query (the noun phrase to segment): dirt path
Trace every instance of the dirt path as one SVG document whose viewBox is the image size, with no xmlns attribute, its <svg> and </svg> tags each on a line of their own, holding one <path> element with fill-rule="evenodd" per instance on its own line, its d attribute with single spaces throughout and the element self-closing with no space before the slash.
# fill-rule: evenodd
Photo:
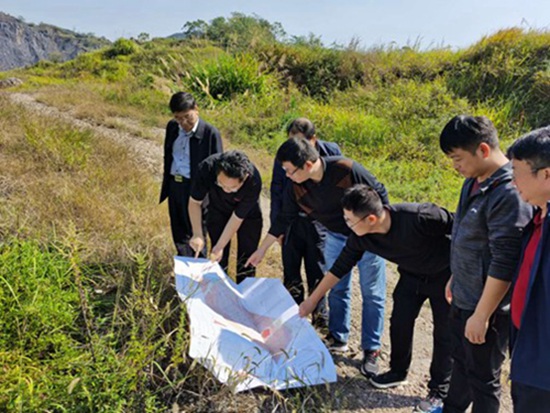
<svg viewBox="0 0 550 413">
<path fill-rule="evenodd" d="M 408 379 L 409 384 L 395 389 L 381 391 L 373 389 L 358 371 L 362 356 L 359 343 L 361 314 L 361 298 L 359 293 L 358 278 L 355 274 L 353 282 L 351 350 L 347 357 L 335 357 L 339 379 L 333 387 L 334 404 L 341 407 L 335 411 L 346 412 L 400 413 L 411 412 L 413 407 L 427 392 L 426 384 L 429 377 L 429 366 L 432 348 L 431 329 L 432 322 L 428 304 L 424 306 L 417 321 L 415 333 L 413 360 Z M 145 139 L 123 131 L 97 124 L 91 121 L 77 119 L 71 112 L 61 112 L 56 108 L 37 102 L 32 95 L 20 93 L 12 93 L 8 95 L 13 102 L 21 105 L 31 112 L 63 120 L 81 129 L 90 130 L 123 146 L 134 152 L 141 165 L 145 165 L 160 182 L 163 152 L 162 145 L 164 130 L 159 128 L 152 128 L 147 135 L 154 136 L 155 140 Z M 388 280 L 388 288 L 385 330 L 383 341 L 383 360 L 382 369 L 386 370 L 389 359 L 389 317 L 392 305 L 391 293 L 397 281 L 395 267 L 390 265 L 387 272 Z M 509 386 L 504 382 L 501 412 L 508 413 L 512 411 Z M 269 200 L 263 195 L 261 201 L 264 217 L 264 229 L 269 228 Z M 135 127 L 131 121 L 127 121 L 128 131 Z M 506 362 L 504 369 L 506 374 L 510 365 Z M 118 122 L 125 122 L 124 119 L 117 119 Z"/>
</svg>

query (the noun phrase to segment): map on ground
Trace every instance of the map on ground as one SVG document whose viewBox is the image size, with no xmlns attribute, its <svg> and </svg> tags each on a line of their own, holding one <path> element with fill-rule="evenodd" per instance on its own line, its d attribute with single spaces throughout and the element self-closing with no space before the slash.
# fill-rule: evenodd
<svg viewBox="0 0 550 413">
<path fill-rule="evenodd" d="M 280 280 L 271 278 L 247 278 L 238 285 L 227 276 L 218 263 L 203 259 L 175 257 L 176 287 L 180 298 L 186 306 L 190 321 L 190 339 L 189 355 L 210 370 L 219 381 L 231 387 L 233 391 L 238 392 L 261 386 L 279 390 L 297 387 L 336 382 L 336 371 L 331 355 L 309 322 L 298 315 L 298 307 Z"/>
</svg>

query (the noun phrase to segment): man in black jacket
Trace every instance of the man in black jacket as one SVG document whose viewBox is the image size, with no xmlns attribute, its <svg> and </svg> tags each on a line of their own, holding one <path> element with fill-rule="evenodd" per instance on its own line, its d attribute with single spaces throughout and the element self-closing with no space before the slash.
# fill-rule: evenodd
<svg viewBox="0 0 550 413">
<path fill-rule="evenodd" d="M 304 288 L 301 275 L 301 265 L 303 259 L 305 270 L 308 290 L 310 294 L 323 277 L 325 262 L 323 252 L 325 233 L 325 229 L 320 223 L 309 218 L 304 212 L 300 212 L 281 238 L 284 284 L 298 305 L 304 300 Z M 289 138 L 296 137 L 307 140 L 319 153 L 322 157 L 342 155 L 339 146 L 335 143 L 323 141 L 317 138 L 314 124 L 307 118 L 297 118 L 288 125 L 287 132 Z M 270 189 L 271 195 L 271 208 L 270 215 L 271 225 L 274 225 L 276 218 L 282 207 L 284 194 L 291 182 L 279 161 L 275 159 L 273 167 L 272 180 Z M 313 324 L 321 328 L 328 328 L 328 304 L 325 296 L 319 303 L 313 314 Z"/>
<path fill-rule="evenodd" d="M 164 170 L 160 198 L 160 204 L 167 198 L 169 210 L 172 235 L 178 255 L 187 256 L 192 256 L 193 252 L 189 247 L 189 241 L 192 235 L 192 228 L 188 213 L 188 206 L 192 180 L 196 175 L 199 163 L 210 155 L 223 152 L 220 133 L 216 128 L 200 119 L 197 104 L 191 93 L 177 92 L 171 97 L 169 105 L 174 117 L 167 125 L 164 146 Z"/>
<path fill-rule="evenodd" d="M 355 185 L 346 191 L 342 200 L 345 221 L 353 232 L 348 238 L 345 247 L 319 287 L 300 308 L 300 314 L 304 316 L 311 311 L 317 300 L 356 265 L 364 253 L 368 251 L 397 264 L 400 277 L 393 293 L 394 304 L 390 324 L 391 357 L 389 371 L 370 378 L 372 386 L 384 389 L 404 384 L 411 364 L 415 321 L 425 300 L 430 301 L 434 324 L 433 333 L 434 347 L 430 369 L 429 396 L 417 405 L 415 412 L 428 413 L 441 406 L 449 387 L 452 368 L 451 337 L 448 321 L 449 307 L 445 297 L 445 287 L 450 275 L 450 236 L 454 217 L 446 210 L 430 203 L 417 204 L 409 203 L 384 205 L 376 191 L 365 185 Z"/>
<path fill-rule="evenodd" d="M 450 387 L 443 409 L 443 413 L 465 413 L 471 403 L 473 413 L 497 413 L 500 408 L 500 385 L 501 369 L 507 350 L 510 322 L 509 308 L 510 298 L 508 292 L 520 255 L 522 230 L 532 217 L 531 207 L 522 200 L 512 181 L 512 168 L 508 159 L 500 149 L 496 128 L 488 118 L 480 116 L 459 115 L 450 120 L 444 128 L 440 137 L 440 148 L 452 160 L 454 168 L 466 178 L 463 184 L 453 226 L 451 241 L 451 268 L 452 274 L 446 293 L 451 302 L 450 323 L 453 345 L 454 364 Z"/>
</svg>

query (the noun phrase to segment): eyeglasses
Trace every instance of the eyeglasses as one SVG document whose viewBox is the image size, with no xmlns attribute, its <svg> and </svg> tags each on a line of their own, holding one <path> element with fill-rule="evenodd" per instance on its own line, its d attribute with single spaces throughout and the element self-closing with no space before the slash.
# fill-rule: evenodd
<svg viewBox="0 0 550 413">
<path fill-rule="evenodd" d="M 300 169 L 301 169 L 300 167 L 296 167 L 293 171 L 289 173 L 289 171 L 283 168 L 284 169 L 287 176 L 287 177 L 291 177 Z"/>
<path fill-rule="evenodd" d="M 369 215 L 366 215 L 356 221 L 357 222 L 351 223 L 349 219 L 344 215 L 344 220 L 348 227 L 351 229 L 356 226 L 359 222 L 363 221 Z"/>
</svg>

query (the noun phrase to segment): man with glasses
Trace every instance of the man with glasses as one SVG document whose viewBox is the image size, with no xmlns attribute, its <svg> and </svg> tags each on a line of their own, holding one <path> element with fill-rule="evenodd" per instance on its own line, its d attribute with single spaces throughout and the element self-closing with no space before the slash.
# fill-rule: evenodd
<svg viewBox="0 0 550 413">
<path fill-rule="evenodd" d="M 199 118 L 199 112 L 195 99 L 189 93 L 178 92 L 171 96 L 169 105 L 174 117 L 167 125 L 164 146 L 164 168 L 160 199 L 160 204 L 168 197 L 168 203 L 172 236 L 178 255 L 189 256 L 194 255 L 189 246 L 189 241 L 192 235 L 192 230 L 188 212 L 188 204 L 192 181 L 195 177 L 199 163 L 209 156 L 223 151 L 220 133 L 216 128 Z"/>
<path fill-rule="evenodd" d="M 361 258 L 366 250 L 398 265 L 400 277 L 393 293 L 393 308 L 390 323 L 391 354 L 389 371 L 370 378 L 371 383 L 375 388 L 385 389 L 405 384 L 411 362 L 415 321 L 425 301 L 429 300 L 433 318 L 433 347 L 428 396 L 415 407 L 416 412 L 428 413 L 442 406 L 448 391 L 452 371 L 451 336 L 448 320 L 450 306 L 445 297 L 445 286 L 450 277 L 450 237 L 454 217 L 446 210 L 430 203 L 417 204 L 411 203 L 384 205 L 376 191 L 365 185 L 356 185 L 346 191 L 341 202 L 344 214 L 344 219 L 352 231 L 341 254 L 318 287 L 300 307 L 300 316 L 309 314 L 319 298 L 324 296 Z"/>
<path fill-rule="evenodd" d="M 243 152 L 234 150 L 219 154 L 212 155 L 199 164 L 197 175 L 193 182 L 189 204 L 189 214 L 193 231 L 193 236 L 190 241 L 190 245 L 197 256 L 205 248 L 205 238 L 202 226 L 202 205 L 207 196 L 209 200 L 208 214 L 206 220 L 206 225 L 212 247 L 210 255 L 211 260 L 219 261 L 222 268 L 227 269 L 230 249 L 230 242 L 233 236 L 237 233 L 237 273 L 236 278 L 237 284 L 247 277 L 253 277 L 255 273 L 255 268 L 245 268 L 244 264 L 257 247 L 261 236 L 262 218 L 259 201 L 262 182 L 259 172 L 249 159 Z"/>
<path fill-rule="evenodd" d="M 548 412 L 550 408 L 550 358 L 547 353 L 550 343 L 550 212 L 550 126 L 530 132 L 519 139 L 508 149 L 508 155 L 512 162 L 514 184 L 523 200 L 536 208 L 535 215 L 524 231 L 522 249 L 514 280 L 511 302 L 511 319 L 512 323 L 511 340 L 511 365 L 512 395 L 515 413 L 539 413 Z"/>
<path fill-rule="evenodd" d="M 388 201 L 386 189 L 374 176 L 358 163 L 342 157 L 332 157 L 322 158 L 312 145 L 303 139 L 292 137 L 282 144 L 277 153 L 277 158 L 292 181 L 285 194 L 282 207 L 268 234 L 258 249 L 250 258 L 247 263 L 256 267 L 263 258 L 267 250 L 285 231 L 301 210 L 327 228 L 324 250 L 325 263 L 327 268 L 331 267 L 344 247 L 347 237 L 352 233 L 343 219 L 340 202 L 345 190 L 355 184 L 362 183 L 374 188 L 386 205 Z M 358 264 L 363 302 L 361 344 L 364 355 L 361 371 L 365 376 L 371 376 L 377 373 L 383 326 L 386 288 L 384 259 L 365 251 Z M 347 351 L 351 317 L 351 273 L 347 273 L 329 293 L 329 334 L 327 338 L 329 349 L 334 353 L 343 353 Z"/>
<path fill-rule="evenodd" d="M 283 278 L 285 286 L 299 305 L 304 299 L 305 289 L 302 281 L 301 270 L 302 261 L 304 262 L 308 291 L 310 295 L 324 275 L 324 259 L 323 252 L 325 233 L 325 229 L 320 223 L 309 218 L 305 212 L 301 211 L 288 228 L 280 240 L 282 250 Z M 297 118 L 290 123 L 287 128 L 287 134 L 289 138 L 295 137 L 304 139 L 312 145 L 322 157 L 343 155 L 336 143 L 322 141 L 317 138 L 314 124 L 307 118 Z M 282 208 L 284 191 L 291 183 L 291 178 L 299 169 L 286 173 L 280 162 L 276 158 L 273 167 L 271 186 L 271 208 L 270 215 L 271 225 L 274 225 L 277 215 Z M 312 324 L 321 329 L 328 329 L 328 310 L 327 300 L 324 296 L 319 302 L 312 316 Z"/>
</svg>

